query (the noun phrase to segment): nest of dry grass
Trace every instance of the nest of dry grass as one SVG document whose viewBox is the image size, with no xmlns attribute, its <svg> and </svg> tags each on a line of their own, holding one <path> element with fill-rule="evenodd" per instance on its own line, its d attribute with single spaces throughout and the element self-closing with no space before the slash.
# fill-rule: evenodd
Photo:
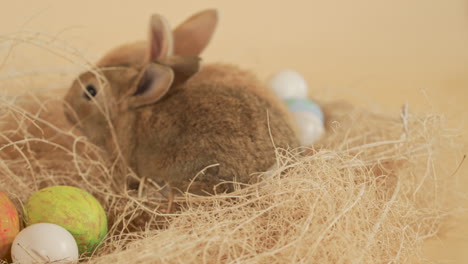
<svg viewBox="0 0 468 264">
<path fill-rule="evenodd" d="M 300 156 L 287 150 L 277 149 L 278 168 L 263 176 L 264 180 L 257 184 L 244 186 L 233 193 L 202 197 L 188 194 L 175 200 L 176 210 L 166 214 L 167 201 L 157 193 L 157 187 L 150 181 L 141 182 L 139 191 L 127 189 L 124 178 L 134 176 L 132 172 L 108 163 L 100 151 L 69 128 L 62 115 L 60 99 L 41 95 L 5 96 L 0 97 L 0 191 L 7 193 L 20 207 L 35 190 L 52 185 L 70 185 L 79 187 L 93 194 L 103 205 L 109 217 L 109 232 L 101 247 L 90 257 L 83 260 L 92 263 L 367 263 L 412 263 L 424 260 L 420 253 L 423 240 L 437 234 L 442 219 L 448 212 L 445 199 L 458 161 L 454 152 L 455 143 L 444 128 L 443 117 L 432 114 L 413 116 L 404 108 L 401 115 L 392 117 L 366 112 L 341 103 L 324 104 L 328 122 L 326 137 L 312 148 L 304 149 L 307 155 Z"/>
<path fill-rule="evenodd" d="M 443 117 L 435 114 L 411 115 L 405 107 L 401 113 L 390 116 L 357 109 L 343 103 L 323 103 L 327 119 L 327 133 L 322 141 L 310 148 L 303 149 L 304 156 L 281 148 L 277 150 L 278 168 L 268 173 L 258 172 L 265 179 L 257 184 L 240 186 L 234 193 L 203 197 L 187 194 L 176 199 L 174 212 L 167 213 L 168 201 L 158 194 L 158 187 L 150 181 L 142 181 L 139 190 L 129 190 L 126 185 L 126 177 L 136 177 L 130 170 L 108 162 L 102 152 L 70 128 L 64 118 L 60 93 L 58 97 L 48 91 L 33 95 L 15 91 L 15 87 L 26 90 L 33 78 L 41 85 L 51 82 L 50 72 L 43 72 L 48 78 L 37 78 L 14 72 L 0 80 L 2 91 L 8 86 L 10 91 L 0 95 L 0 191 L 5 192 L 21 208 L 31 194 L 41 188 L 53 185 L 73 185 L 91 193 L 103 204 L 109 219 L 109 232 L 101 247 L 91 256 L 82 260 L 91 263 L 352 263 L 415 263 L 425 261 L 420 251 L 424 240 L 436 235 L 445 216 L 451 212 L 448 203 L 454 175 L 461 160 L 456 140 L 446 128 Z M 55 55 L 76 63 L 82 56 L 76 51 L 48 36 L 18 33 L 0 39 L 13 41 L 12 47 L 19 43 L 26 43 L 49 51 Z M 12 51 L 9 47 L 1 66 L 4 66 Z M 83 61 L 82 66 L 90 65 Z"/>
</svg>

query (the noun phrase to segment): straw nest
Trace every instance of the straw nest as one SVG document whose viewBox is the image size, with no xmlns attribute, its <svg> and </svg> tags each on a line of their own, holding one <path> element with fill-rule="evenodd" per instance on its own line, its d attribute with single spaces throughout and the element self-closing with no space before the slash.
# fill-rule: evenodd
<svg viewBox="0 0 468 264">
<path fill-rule="evenodd" d="M 278 168 L 263 176 L 263 181 L 253 185 L 241 186 L 233 193 L 204 197 L 189 195 L 177 198 L 173 212 L 167 213 L 167 201 L 157 194 L 157 186 L 150 181 L 142 181 L 139 190 L 128 190 L 124 177 L 134 177 L 131 171 L 119 169 L 105 160 L 102 152 L 70 129 L 62 116 L 60 97 L 39 95 L 5 96 L 1 96 L 0 170 L 0 186 L 20 207 L 35 190 L 52 185 L 70 185 L 79 187 L 95 195 L 107 212 L 109 219 L 109 232 L 101 247 L 91 256 L 83 260 L 92 263 L 380 263 L 413 263 L 421 260 L 420 249 L 424 239 L 435 235 L 447 210 L 444 198 L 456 165 L 452 152 L 454 144 L 444 128 L 443 117 L 431 114 L 418 116 L 411 115 L 405 107 L 400 115 L 387 116 L 356 109 L 344 103 L 331 103 L 323 104 L 327 117 L 327 134 L 321 142 L 304 151 L 307 155 L 299 156 L 288 150 L 277 149 Z"/>
<path fill-rule="evenodd" d="M 355 108 L 345 103 L 322 103 L 327 119 L 327 133 L 317 145 L 301 150 L 307 155 L 298 155 L 296 151 L 277 149 L 278 168 L 268 173 L 258 172 L 264 180 L 252 185 L 242 185 L 233 193 L 204 197 L 187 194 L 176 199 L 171 213 L 167 213 L 168 201 L 158 194 L 158 186 L 149 180 L 141 181 L 139 190 L 128 190 L 125 178 L 135 176 L 131 171 L 106 160 L 102 152 L 70 128 L 63 115 L 61 96 L 48 92 L 25 94 L 14 89 L 24 89 L 35 77 L 19 75 L 12 78 L 1 78 L 0 86 L 5 93 L 0 94 L 0 190 L 13 199 L 19 210 L 32 193 L 44 187 L 55 185 L 70 185 L 82 188 L 95 196 L 103 204 L 109 219 L 109 233 L 99 249 L 91 257 L 83 257 L 83 261 L 91 263 L 359 263 L 413 263 L 422 261 L 421 248 L 424 240 L 436 235 L 444 218 L 449 212 L 448 202 L 454 174 L 461 160 L 457 150 L 457 143 L 447 130 L 442 116 L 434 114 L 412 115 L 405 106 L 401 112 L 393 115 L 379 114 Z M 51 42 L 36 41 L 39 37 L 34 34 L 34 38 L 11 37 L 48 50 L 65 58 L 67 53 L 79 58 L 75 51 L 63 51 L 63 47 L 49 47 Z M 48 78 L 35 81 L 40 85 L 51 82 L 53 73 L 46 73 Z"/>
</svg>

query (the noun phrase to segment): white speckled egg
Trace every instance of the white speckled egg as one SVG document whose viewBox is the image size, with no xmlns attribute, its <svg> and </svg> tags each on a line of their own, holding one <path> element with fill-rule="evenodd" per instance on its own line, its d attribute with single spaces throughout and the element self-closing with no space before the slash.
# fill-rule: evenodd
<svg viewBox="0 0 468 264">
<path fill-rule="evenodd" d="M 290 70 L 282 70 L 277 73 L 271 77 L 269 84 L 271 88 L 279 98 L 283 99 L 292 98 L 307 98 L 308 94 L 308 86 L 304 78 L 297 72 Z"/>
<path fill-rule="evenodd" d="M 79 258 L 78 247 L 74 238 L 67 230 L 60 226 L 49 223 L 39 223 L 28 226 L 18 234 L 13 243 L 11 250 L 11 255 L 14 262 L 23 264 L 36 263 L 77 263 Z"/>
</svg>

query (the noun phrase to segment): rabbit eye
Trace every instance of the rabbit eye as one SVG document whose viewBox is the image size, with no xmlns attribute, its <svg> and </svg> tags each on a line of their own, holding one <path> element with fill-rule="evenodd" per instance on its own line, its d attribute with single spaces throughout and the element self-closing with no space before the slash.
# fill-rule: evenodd
<svg viewBox="0 0 468 264">
<path fill-rule="evenodd" d="M 83 97 L 84 95 L 85 99 L 90 100 L 92 99 L 88 96 L 91 95 L 93 97 L 95 97 L 97 94 L 96 88 L 92 84 L 88 84 L 86 87 L 86 91 L 84 92 L 83 93 Z"/>
</svg>

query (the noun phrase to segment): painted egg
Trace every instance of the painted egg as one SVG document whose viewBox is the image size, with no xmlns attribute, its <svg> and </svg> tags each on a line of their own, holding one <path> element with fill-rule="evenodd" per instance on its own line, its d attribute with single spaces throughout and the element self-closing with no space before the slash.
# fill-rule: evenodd
<svg viewBox="0 0 468 264">
<path fill-rule="evenodd" d="M 11 255 L 14 262 L 23 264 L 46 263 L 77 263 L 79 257 L 77 244 L 74 238 L 67 230 L 60 226 L 48 223 L 40 223 L 29 226 L 21 231 L 14 240 L 11 251 Z"/>
<path fill-rule="evenodd" d="M 306 98 L 292 98 L 288 99 L 283 100 L 287 105 L 289 110 L 292 112 L 309 112 L 313 114 L 319 118 L 323 124 L 324 122 L 324 115 L 319 105 L 310 100 Z"/>
<path fill-rule="evenodd" d="M 13 241 L 15 237 L 18 233 L 20 228 L 19 219 L 17 211 L 13 203 L 4 193 L 0 192 L 0 260 L 4 260 L 9 258 L 10 254 L 10 249 Z"/>
<path fill-rule="evenodd" d="M 26 224 L 30 225 L 38 223 L 52 223 L 61 226 L 70 232 L 77 242 L 80 254 L 93 252 L 107 233 L 107 218 L 104 210 L 100 203 L 90 194 L 78 188 L 69 186 L 52 186 L 40 190 L 34 193 L 29 199 L 25 207 Z"/>
<path fill-rule="evenodd" d="M 314 143 L 319 140 L 325 131 L 324 122 L 324 115 L 319 105 L 318 105 L 310 100 L 301 98 L 290 98 L 284 100 L 295 119 L 297 125 L 299 129 L 301 145 L 305 146 L 310 145 Z"/>
<path fill-rule="evenodd" d="M 303 77 L 297 72 L 290 70 L 284 70 L 277 73 L 270 78 L 269 84 L 271 88 L 279 98 L 283 99 L 292 98 L 307 98 L 308 94 L 308 87 L 307 83 Z"/>
<path fill-rule="evenodd" d="M 300 135 L 300 143 L 304 146 L 308 146 L 316 142 L 321 138 L 325 131 L 324 125 L 320 119 L 316 115 L 309 112 L 292 112 L 298 126 Z"/>
</svg>

